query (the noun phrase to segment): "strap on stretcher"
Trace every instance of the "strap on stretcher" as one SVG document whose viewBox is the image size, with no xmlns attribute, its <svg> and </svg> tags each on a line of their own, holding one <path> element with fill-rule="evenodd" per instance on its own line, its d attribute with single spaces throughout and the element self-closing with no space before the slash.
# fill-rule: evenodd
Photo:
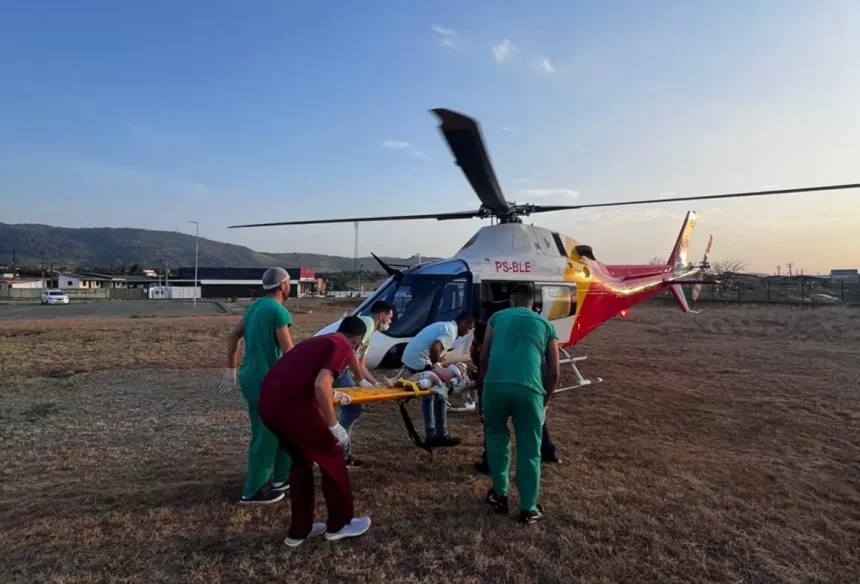
<svg viewBox="0 0 860 584">
<path fill-rule="evenodd" d="M 432 463 L 433 458 L 433 450 L 419 435 L 416 430 L 407 410 L 405 404 L 414 397 L 408 397 L 397 402 L 406 429 L 409 436 L 418 447 L 423 449 L 430 454 Z M 403 383 L 404 388 L 408 388 L 418 395 L 419 389 L 417 384 L 408 380 L 402 379 L 398 381 Z"/>
</svg>

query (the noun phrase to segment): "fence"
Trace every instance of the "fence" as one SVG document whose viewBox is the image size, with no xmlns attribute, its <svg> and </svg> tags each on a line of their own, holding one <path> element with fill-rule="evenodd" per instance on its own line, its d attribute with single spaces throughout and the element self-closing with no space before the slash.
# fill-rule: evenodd
<svg viewBox="0 0 860 584">
<path fill-rule="evenodd" d="M 801 278 L 781 280 L 745 279 L 726 280 L 718 285 L 704 285 L 697 302 L 783 304 L 806 305 L 846 305 L 860 306 L 860 283 L 853 281 L 830 280 L 815 278 Z M 691 298 L 692 285 L 683 285 L 688 298 Z M 663 292 L 657 297 L 671 299 L 670 292 Z"/>
<path fill-rule="evenodd" d="M 140 300 L 148 298 L 147 297 L 145 288 L 106 288 L 102 289 L 65 289 L 64 291 L 71 300 Z M 43 290 L 40 288 L 15 288 L 4 286 L 2 292 L 0 292 L 0 299 L 5 300 L 40 300 Z"/>
</svg>

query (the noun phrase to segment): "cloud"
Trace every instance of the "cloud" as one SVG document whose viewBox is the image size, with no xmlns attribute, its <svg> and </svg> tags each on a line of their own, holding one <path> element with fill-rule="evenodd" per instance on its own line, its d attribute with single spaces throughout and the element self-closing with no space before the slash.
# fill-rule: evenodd
<svg viewBox="0 0 860 584">
<path fill-rule="evenodd" d="M 532 179 L 528 178 L 518 178 L 520 179 L 516 179 L 515 183 L 516 182 L 521 184 L 530 183 L 532 182 Z"/>
<path fill-rule="evenodd" d="M 503 126 L 502 129 L 502 131 L 509 132 L 513 132 L 516 130 L 516 126 Z"/>
<path fill-rule="evenodd" d="M 513 56 L 520 49 L 507 38 L 500 43 L 491 46 L 491 48 L 497 62 L 501 63 Z"/>
<path fill-rule="evenodd" d="M 387 140 L 383 141 L 384 148 L 402 149 L 410 147 L 410 143 L 409 142 L 393 140 Z"/>
<path fill-rule="evenodd" d="M 152 130 L 151 128 L 145 125 L 138 125 L 132 124 L 127 127 L 128 135 L 141 142 L 156 146 L 183 147 L 193 146 L 197 144 L 197 140 L 190 136 L 182 134 Z"/>
<path fill-rule="evenodd" d="M 516 194 L 529 198 L 538 198 L 561 197 L 573 199 L 577 198 L 580 194 L 578 192 L 570 189 L 562 189 L 554 188 L 550 189 L 542 188 L 536 188 L 532 189 L 526 189 L 518 190 Z"/>
<path fill-rule="evenodd" d="M 434 24 L 433 29 L 434 31 L 443 36 L 455 36 L 457 33 L 453 29 L 445 28 Z"/>
<path fill-rule="evenodd" d="M 382 144 L 385 148 L 408 151 L 414 159 L 427 159 L 428 157 L 423 151 L 415 147 L 411 144 L 409 142 L 396 140 L 385 140 Z"/>
<path fill-rule="evenodd" d="M 442 27 L 438 25 L 433 25 L 432 30 L 438 35 L 440 44 L 453 50 L 463 50 L 457 42 L 458 36 L 456 31 L 452 29 Z"/>
<path fill-rule="evenodd" d="M 553 74 L 555 71 L 555 67 L 553 66 L 548 58 L 542 58 L 537 64 L 538 70 L 545 74 Z"/>
</svg>

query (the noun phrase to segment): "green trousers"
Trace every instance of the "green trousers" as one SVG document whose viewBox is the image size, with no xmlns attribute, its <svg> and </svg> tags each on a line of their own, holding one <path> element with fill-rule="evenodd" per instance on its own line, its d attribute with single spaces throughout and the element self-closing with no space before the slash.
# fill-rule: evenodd
<svg viewBox="0 0 860 584">
<path fill-rule="evenodd" d="M 247 476 L 243 494 L 247 498 L 253 497 L 271 478 L 274 483 L 287 482 L 292 462 L 288 453 L 280 447 L 279 440 L 263 423 L 260 417 L 258 405 L 262 382 L 245 379 L 239 379 L 239 383 L 243 396 L 247 403 L 251 429 L 251 436 L 248 450 L 247 469 Z"/>
<path fill-rule="evenodd" d="M 511 452 L 508 419 L 512 418 L 516 443 L 516 484 L 520 497 L 520 508 L 524 511 L 535 511 L 539 494 L 542 431 L 544 420 L 544 397 L 532 390 L 520 385 L 499 383 L 486 383 L 483 389 L 482 403 L 485 428 L 487 458 L 494 492 L 500 496 L 507 496 L 509 489 L 509 469 Z"/>
</svg>

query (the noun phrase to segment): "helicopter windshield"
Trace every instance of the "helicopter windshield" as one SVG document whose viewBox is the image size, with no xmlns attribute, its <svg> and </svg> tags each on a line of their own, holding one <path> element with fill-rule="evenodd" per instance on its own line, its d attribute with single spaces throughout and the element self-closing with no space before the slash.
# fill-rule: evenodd
<svg viewBox="0 0 860 584">
<path fill-rule="evenodd" d="M 471 275 L 465 263 L 459 259 L 430 265 L 405 274 L 399 282 L 395 279 L 390 280 L 373 298 L 362 307 L 358 314 L 364 316 L 369 315 L 372 304 L 381 299 L 394 305 L 394 319 L 386 334 L 393 337 L 408 337 L 413 336 L 430 323 L 446 320 L 453 320 L 461 312 L 469 309 L 471 302 L 470 289 Z"/>
</svg>

